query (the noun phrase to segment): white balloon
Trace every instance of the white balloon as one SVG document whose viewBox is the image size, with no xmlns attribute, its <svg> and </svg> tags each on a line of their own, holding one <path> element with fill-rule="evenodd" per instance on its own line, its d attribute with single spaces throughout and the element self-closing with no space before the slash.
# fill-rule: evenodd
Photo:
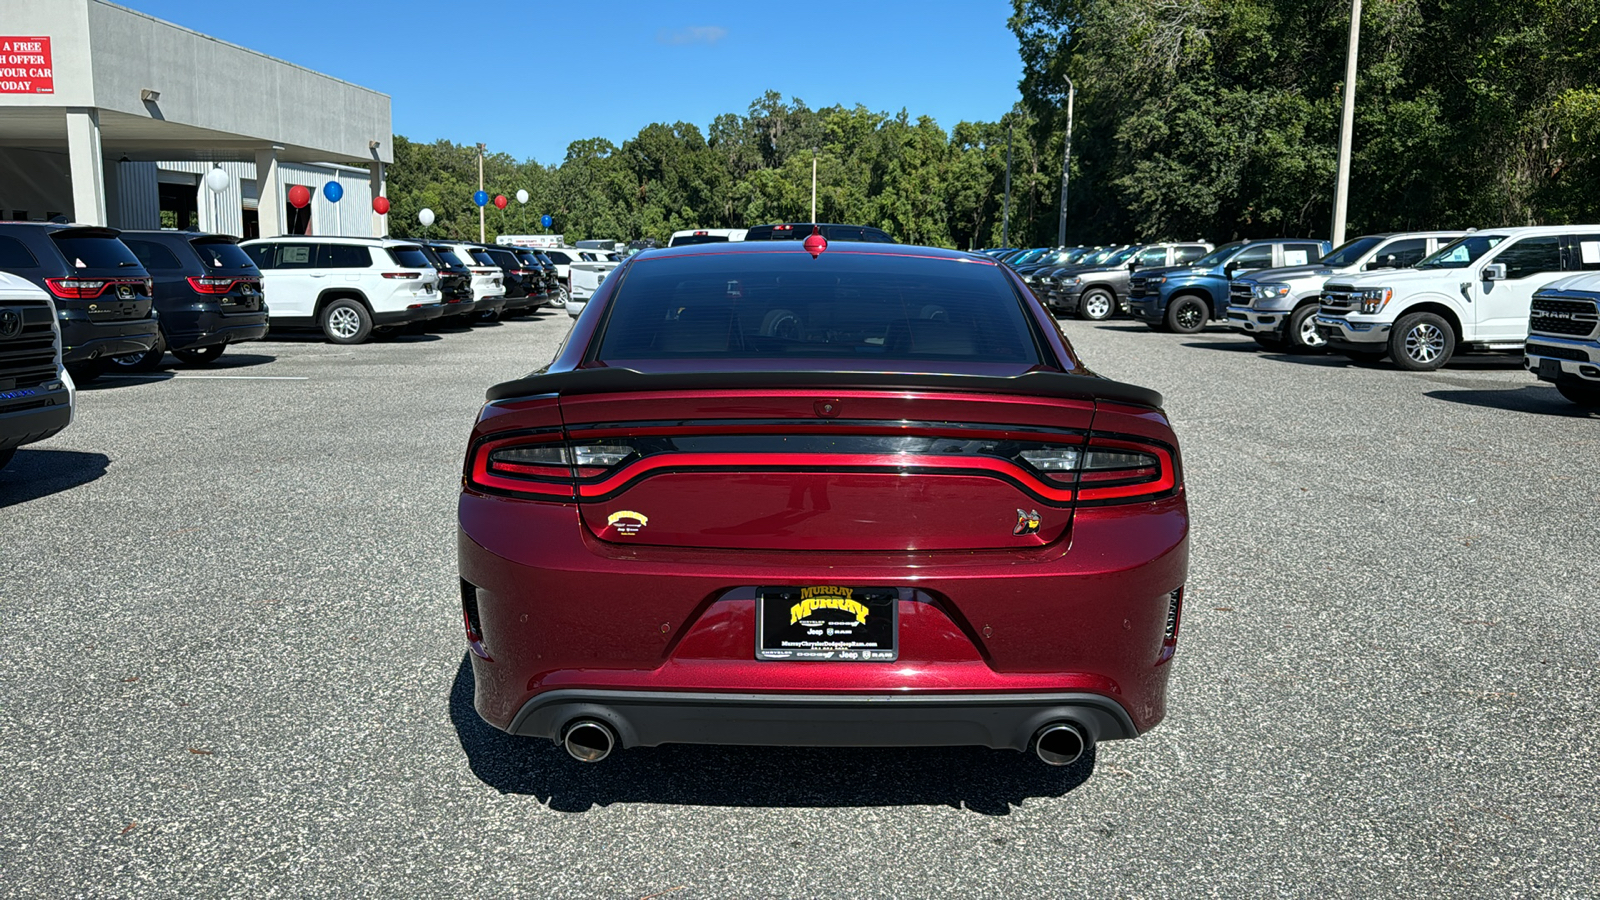
<svg viewBox="0 0 1600 900">
<path fill-rule="evenodd" d="M 526 190 L 518 190 L 516 194 L 516 198 L 520 204 L 524 204 L 528 201 L 530 196 Z"/>
<path fill-rule="evenodd" d="M 208 189 L 215 193 L 221 193 L 229 187 L 231 179 L 227 172 L 219 167 L 215 167 L 205 175 L 205 183 Z"/>
<path fill-rule="evenodd" d="M 435 220 L 434 212 L 429 208 L 423 208 L 418 215 L 418 219 L 423 227 L 428 227 L 432 225 Z"/>
</svg>

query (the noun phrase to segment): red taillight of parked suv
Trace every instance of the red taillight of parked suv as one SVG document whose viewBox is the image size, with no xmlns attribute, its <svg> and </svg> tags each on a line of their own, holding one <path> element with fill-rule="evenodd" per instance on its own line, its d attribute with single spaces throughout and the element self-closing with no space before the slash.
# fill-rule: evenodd
<svg viewBox="0 0 1600 900">
<path fill-rule="evenodd" d="M 537 374 L 493 388 L 468 445 L 459 510 L 463 615 L 482 717 L 503 730 L 557 739 L 578 759 L 599 760 L 614 748 L 676 742 L 843 746 L 970 745 L 1031 749 L 1049 763 L 1071 763 L 1097 741 L 1137 736 L 1162 720 L 1187 566 L 1187 511 L 1178 444 L 1155 393 L 1093 376 L 1083 368 L 1039 304 L 1005 269 L 967 255 L 909 247 L 884 254 L 837 243 L 816 258 L 795 244 L 683 248 L 635 258 L 606 283 L 554 362 Z"/>
</svg>

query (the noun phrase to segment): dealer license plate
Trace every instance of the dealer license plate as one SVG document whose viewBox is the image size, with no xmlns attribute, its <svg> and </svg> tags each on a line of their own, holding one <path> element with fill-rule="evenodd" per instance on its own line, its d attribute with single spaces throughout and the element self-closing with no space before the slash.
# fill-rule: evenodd
<svg viewBox="0 0 1600 900">
<path fill-rule="evenodd" d="M 756 606 L 757 628 L 757 660 L 893 661 L 898 658 L 898 592 L 892 588 L 858 588 L 835 586 L 769 587 L 759 589 Z"/>
<path fill-rule="evenodd" d="M 1542 356 L 1539 361 L 1537 377 L 1543 380 L 1554 381 L 1558 379 L 1562 374 L 1562 368 L 1559 360 Z"/>
</svg>

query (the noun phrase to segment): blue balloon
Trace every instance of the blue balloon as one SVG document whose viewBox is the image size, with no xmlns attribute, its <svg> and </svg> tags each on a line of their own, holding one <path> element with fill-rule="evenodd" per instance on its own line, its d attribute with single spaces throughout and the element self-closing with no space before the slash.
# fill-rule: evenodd
<svg viewBox="0 0 1600 900">
<path fill-rule="evenodd" d="M 553 224 L 553 217 L 549 215 L 543 215 L 540 220 L 542 227 L 549 229 Z"/>
<path fill-rule="evenodd" d="M 324 196 L 331 202 L 338 203 L 342 197 L 344 192 L 342 186 L 336 181 L 331 181 L 326 183 L 323 189 Z"/>
<path fill-rule="evenodd" d="M 486 205 L 489 201 L 489 196 L 485 191 L 479 190 L 473 194 L 473 201 L 477 206 L 482 207 Z"/>
</svg>

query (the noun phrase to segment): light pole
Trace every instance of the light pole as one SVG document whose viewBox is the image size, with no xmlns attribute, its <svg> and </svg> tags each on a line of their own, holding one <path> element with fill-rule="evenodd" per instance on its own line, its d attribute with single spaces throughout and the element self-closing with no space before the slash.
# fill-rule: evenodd
<svg viewBox="0 0 1600 900">
<path fill-rule="evenodd" d="M 817 221 L 816 211 L 817 199 L 817 148 L 813 147 L 813 164 L 811 192 L 811 221 L 814 225 Z"/>
<path fill-rule="evenodd" d="M 1358 54 L 1358 45 L 1361 15 L 1361 0 L 1352 0 L 1352 4 L 1342 114 L 1335 198 L 1331 237 L 1332 245 L 1336 247 L 1344 243 L 1348 205 L 1348 190 Z"/>
<path fill-rule="evenodd" d="M 486 148 L 485 143 L 477 143 L 478 155 L 478 169 L 479 181 L 478 190 L 483 192 L 483 184 L 484 180 L 483 173 L 484 155 Z M 486 243 L 486 237 L 485 214 L 484 208 L 481 204 L 479 207 L 480 215 L 480 243 Z"/>
<path fill-rule="evenodd" d="M 1009 211 L 1011 196 L 1012 172 L 1012 146 L 1013 124 L 1008 115 L 1007 122 L 1008 132 L 1004 201 L 1003 210 L 1002 247 L 1009 248 Z"/>
<path fill-rule="evenodd" d="M 1067 207 L 1070 169 L 1070 153 L 1073 122 L 1073 110 L 1075 90 L 1072 80 L 1064 76 L 1068 87 L 1067 122 L 1064 144 L 1064 156 L 1057 246 L 1065 246 L 1065 234 L 1068 214 Z"/>
</svg>

